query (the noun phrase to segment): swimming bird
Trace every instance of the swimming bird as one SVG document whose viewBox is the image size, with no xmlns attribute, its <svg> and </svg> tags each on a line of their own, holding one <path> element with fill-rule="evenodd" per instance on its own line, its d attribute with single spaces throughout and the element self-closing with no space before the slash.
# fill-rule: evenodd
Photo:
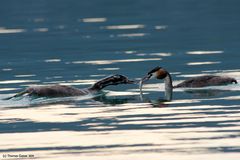
<svg viewBox="0 0 240 160">
<path fill-rule="evenodd" d="M 173 88 L 178 88 L 182 87 L 187 88 L 197 88 L 209 86 L 214 86 L 225 85 L 234 83 L 237 84 L 237 80 L 233 78 L 229 77 L 222 76 L 208 75 L 191 78 L 184 81 L 180 83 L 175 86 L 172 85 L 172 79 L 170 73 L 165 69 L 161 67 L 158 66 L 156 67 L 150 71 L 149 71 L 147 75 L 141 79 L 140 84 L 140 90 L 141 92 L 143 83 L 147 81 L 152 78 L 163 79 L 164 79 L 165 83 L 165 98 L 166 96 L 167 100 L 171 100 L 172 98 L 172 92 Z"/>
<path fill-rule="evenodd" d="M 79 96 L 84 95 L 97 93 L 98 92 L 104 88 L 110 85 L 127 84 L 132 84 L 136 82 L 132 80 L 129 80 L 126 76 L 118 74 L 110 76 L 100 80 L 88 88 L 79 89 L 74 87 L 63 85 L 56 85 L 38 86 L 34 86 L 26 88 L 25 90 L 11 97 L 4 99 L 7 100 L 13 98 L 15 98 L 27 94 L 25 95 L 40 97 L 60 97 Z"/>
</svg>

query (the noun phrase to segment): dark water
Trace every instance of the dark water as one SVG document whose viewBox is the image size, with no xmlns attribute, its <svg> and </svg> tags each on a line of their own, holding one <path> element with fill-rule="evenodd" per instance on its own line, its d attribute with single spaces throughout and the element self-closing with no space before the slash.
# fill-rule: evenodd
<svg viewBox="0 0 240 160">
<path fill-rule="evenodd" d="M 138 79 L 145 75 L 152 68 L 159 65 L 165 68 L 170 72 L 175 84 L 189 77 L 205 74 L 223 75 L 233 77 L 240 81 L 239 53 L 240 39 L 240 12 L 239 7 L 240 1 L 234 0 L 229 1 L 217 0 L 202 1 L 186 0 L 178 1 L 156 0 L 123 0 L 119 1 L 101 0 L 81 1 L 67 0 L 40 0 L 36 1 L 24 0 L 1 1 L 0 10 L 0 99 L 5 98 L 33 85 L 59 84 L 66 84 L 81 88 L 89 86 L 101 78 L 116 73 L 123 74 L 133 79 Z M 37 158 L 56 159 L 76 159 L 76 156 L 86 159 L 117 159 L 148 158 L 155 159 L 160 156 L 165 158 L 180 159 L 190 159 L 214 157 L 220 159 L 226 159 L 239 157 L 240 145 L 239 141 L 240 125 L 240 88 L 239 84 L 195 90 L 174 90 L 173 101 L 165 103 L 161 102 L 164 97 L 163 90 L 163 84 L 153 79 L 145 87 L 143 101 L 139 99 L 138 85 L 131 85 L 111 86 L 105 89 L 105 95 L 96 97 L 88 96 L 81 97 L 48 99 L 42 98 L 33 100 L 26 98 L 7 101 L 0 100 L 0 130 L 1 142 L 0 153 L 5 154 L 33 154 Z"/>
</svg>

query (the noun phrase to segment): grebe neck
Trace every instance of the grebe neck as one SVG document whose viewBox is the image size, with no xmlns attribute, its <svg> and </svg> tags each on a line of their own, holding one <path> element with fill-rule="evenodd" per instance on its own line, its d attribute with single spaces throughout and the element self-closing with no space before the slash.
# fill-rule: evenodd
<svg viewBox="0 0 240 160">
<path fill-rule="evenodd" d="M 110 85 L 117 85 L 116 81 L 115 83 L 114 80 L 114 79 L 110 77 L 108 77 L 103 79 L 102 79 L 97 82 L 90 87 L 89 90 L 98 91 L 99 91 L 104 88 Z"/>
<path fill-rule="evenodd" d="M 109 85 L 111 84 L 104 81 L 100 80 L 102 81 L 99 81 L 92 85 L 89 89 L 90 90 L 99 91 L 104 88 L 108 86 Z"/>
<path fill-rule="evenodd" d="M 164 80 L 165 84 L 165 96 L 166 100 L 170 101 L 171 99 L 172 101 L 172 89 L 173 91 L 172 80 L 171 76 L 167 71 L 167 75 Z"/>
</svg>

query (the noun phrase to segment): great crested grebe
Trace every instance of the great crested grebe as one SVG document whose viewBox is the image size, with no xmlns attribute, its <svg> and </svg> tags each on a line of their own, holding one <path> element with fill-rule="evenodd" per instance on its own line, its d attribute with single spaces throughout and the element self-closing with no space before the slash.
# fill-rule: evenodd
<svg viewBox="0 0 240 160">
<path fill-rule="evenodd" d="M 23 91 L 11 97 L 5 99 L 5 100 L 9 100 L 9 99 L 21 96 L 26 94 L 30 96 L 45 97 L 61 97 L 78 96 L 96 93 L 102 89 L 110 85 L 127 84 L 132 84 L 136 82 L 132 80 L 130 80 L 125 76 L 117 74 L 115 75 L 113 75 L 100 80 L 91 86 L 92 87 L 80 89 L 69 86 L 61 85 L 38 86 L 29 87 L 27 88 Z"/>
<path fill-rule="evenodd" d="M 210 75 L 202 76 L 191 78 L 180 83 L 175 86 L 172 85 L 172 79 L 170 74 L 168 71 L 161 67 L 157 66 L 149 72 L 148 73 L 146 76 L 141 79 L 140 84 L 140 91 L 142 95 L 142 87 L 143 83 L 147 81 L 152 78 L 163 79 L 164 79 L 165 83 L 165 98 L 166 96 L 167 100 L 171 100 L 172 98 L 172 92 L 173 88 L 178 88 L 182 87 L 191 88 L 197 88 L 209 86 L 214 86 L 231 84 L 233 83 L 237 84 L 237 80 L 233 78 L 229 77 L 222 76 L 218 76 Z"/>
</svg>

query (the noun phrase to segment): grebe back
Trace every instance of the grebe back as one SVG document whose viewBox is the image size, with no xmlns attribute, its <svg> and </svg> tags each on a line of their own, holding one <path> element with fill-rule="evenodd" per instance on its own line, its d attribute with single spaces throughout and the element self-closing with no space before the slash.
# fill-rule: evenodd
<svg viewBox="0 0 240 160">
<path fill-rule="evenodd" d="M 237 83 L 236 79 L 229 77 L 219 76 L 211 75 L 207 75 L 205 76 L 201 76 L 188 79 L 180 83 L 175 86 L 172 87 L 176 88 L 185 87 L 196 88 L 210 86 L 214 86 L 225 85 L 235 83 Z"/>
</svg>

